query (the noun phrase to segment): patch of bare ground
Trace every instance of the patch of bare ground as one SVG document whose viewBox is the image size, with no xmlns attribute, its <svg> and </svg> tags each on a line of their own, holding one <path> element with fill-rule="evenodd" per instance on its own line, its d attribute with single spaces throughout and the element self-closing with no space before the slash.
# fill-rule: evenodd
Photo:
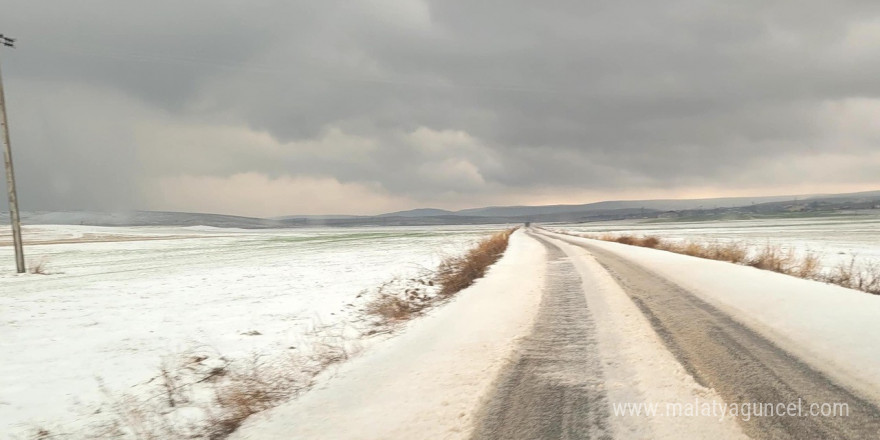
<svg viewBox="0 0 880 440">
<path fill-rule="evenodd" d="M 778 245 L 767 244 L 750 253 L 749 248 L 745 243 L 737 241 L 712 242 L 690 241 L 681 242 L 665 240 L 655 236 L 647 235 L 617 234 L 586 234 L 582 235 L 565 233 L 571 235 L 667 251 L 702 258 L 729 262 L 772 271 L 802 278 L 824 282 L 873 294 L 880 294 L 880 265 L 876 262 L 858 265 L 854 256 L 850 262 L 838 266 L 829 272 L 823 271 L 820 256 L 814 253 L 798 255 L 791 249 L 784 249 Z"/>
</svg>

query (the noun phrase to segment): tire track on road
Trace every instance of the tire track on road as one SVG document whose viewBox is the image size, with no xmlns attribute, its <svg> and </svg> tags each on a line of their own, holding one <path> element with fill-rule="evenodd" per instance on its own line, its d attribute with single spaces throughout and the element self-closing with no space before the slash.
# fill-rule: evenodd
<svg viewBox="0 0 880 440">
<path fill-rule="evenodd" d="M 692 293 L 639 265 L 631 262 L 613 252 L 575 240 L 556 237 L 587 250 L 606 268 L 646 316 L 667 347 L 691 375 L 703 386 L 714 388 L 728 404 L 753 403 L 786 403 L 802 401 L 805 409 L 811 404 L 847 403 L 849 415 L 844 417 L 782 416 L 761 416 L 739 421 L 747 435 L 757 439 L 795 439 L 799 440 L 848 439 L 880 439 L 880 410 L 872 403 L 834 381 Z"/>
<path fill-rule="evenodd" d="M 612 439 L 608 422 L 609 411 L 600 362 L 598 358 L 594 324 L 582 288 L 582 281 L 571 262 L 560 248 L 531 233 L 532 237 L 537 238 L 548 250 L 548 273 L 547 282 L 536 320 L 530 335 L 523 341 L 517 359 L 501 373 L 494 390 L 484 408 L 472 438 L 481 440 L 594 439 Z"/>
</svg>

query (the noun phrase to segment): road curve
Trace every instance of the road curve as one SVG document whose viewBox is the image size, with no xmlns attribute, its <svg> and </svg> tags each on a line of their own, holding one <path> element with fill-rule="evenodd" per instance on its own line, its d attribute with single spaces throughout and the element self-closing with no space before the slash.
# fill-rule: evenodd
<svg viewBox="0 0 880 440">
<path fill-rule="evenodd" d="M 805 408 L 814 403 L 846 403 L 850 413 L 845 417 L 775 416 L 738 419 L 744 433 L 754 439 L 880 439 L 880 409 L 855 391 L 845 388 L 697 296 L 651 271 L 612 252 L 578 241 L 552 236 L 587 250 L 611 275 L 643 313 L 668 349 L 698 383 L 714 390 L 727 404 L 801 402 Z M 583 294 L 579 275 L 560 248 L 551 243 L 543 232 L 531 233 L 548 247 L 549 266 L 547 286 L 532 334 L 522 345 L 520 357 L 498 378 L 495 390 L 484 409 L 473 439 L 547 439 L 614 438 L 608 423 L 609 414 L 607 398 L 601 388 L 602 369 L 597 356 L 589 307 Z"/>
</svg>

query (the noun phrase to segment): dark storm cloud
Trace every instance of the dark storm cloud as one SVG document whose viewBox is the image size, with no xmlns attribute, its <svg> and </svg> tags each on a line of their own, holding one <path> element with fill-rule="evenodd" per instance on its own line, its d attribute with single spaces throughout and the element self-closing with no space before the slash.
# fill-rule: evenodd
<svg viewBox="0 0 880 440">
<path fill-rule="evenodd" d="M 17 151 L 27 203 L 34 208 L 157 206 L 151 190 L 157 180 L 182 177 L 225 179 L 240 173 L 256 173 L 269 179 L 296 178 L 327 179 L 363 186 L 395 203 L 451 206 L 516 200 L 516 195 L 547 187 L 564 196 L 605 190 L 609 197 L 647 188 L 670 188 L 693 194 L 703 187 L 764 191 L 815 183 L 876 186 L 878 132 L 868 122 L 880 111 L 880 4 L 869 1 L 733 2 L 675 1 L 425 1 L 409 0 L 254 2 L 90 2 L 9 2 L 0 19 L 1 31 L 21 37 L 19 53 L 4 54 Z"/>
</svg>

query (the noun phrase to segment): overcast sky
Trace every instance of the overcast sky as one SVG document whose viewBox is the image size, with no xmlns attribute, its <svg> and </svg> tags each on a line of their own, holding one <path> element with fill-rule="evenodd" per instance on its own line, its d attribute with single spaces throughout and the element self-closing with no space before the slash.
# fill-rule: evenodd
<svg viewBox="0 0 880 440">
<path fill-rule="evenodd" d="M 505 204 L 582 203 L 607 199 L 789 194 L 880 189 L 880 2 L 873 0 L 726 1 L 342 0 L 241 1 L 0 0 L 0 32 L 18 38 L 18 49 L 0 52 L 22 208 L 28 210 L 177 210 L 261 216 L 330 213 L 370 214 L 418 207 L 459 208 Z"/>
</svg>

